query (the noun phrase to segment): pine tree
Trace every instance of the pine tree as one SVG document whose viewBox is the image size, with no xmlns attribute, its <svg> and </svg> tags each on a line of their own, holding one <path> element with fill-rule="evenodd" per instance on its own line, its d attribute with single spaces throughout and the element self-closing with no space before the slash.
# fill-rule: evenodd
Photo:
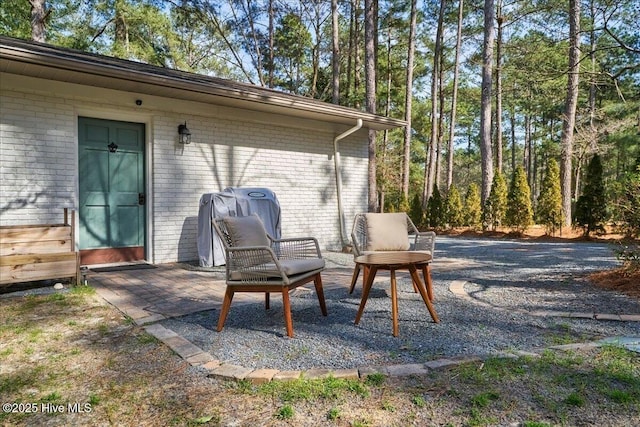
<svg viewBox="0 0 640 427">
<path fill-rule="evenodd" d="M 589 163 L 587 169 L 583 193 L 578 199 L 576 204 L 574 224 L 583 228 L 585 236 L 589 236 L 590 232 L 597 231 L 604 232 L 604 222 L 607 216 L 605 191 L 603 179 L 603 169 L 599 155 L 595 154 Z"/>
<path fill-rule="evenodd" d="M 462 199 L 461 198 L 460 193 L 454 183 L 449 187 L 449 192 L 446 201 L 446 208 L 445 210 L 447 217 L 445 222 L 449 224 L 450 227 L 459 227 L 463 225 L 464 220 Z"/>
<path fill-rule="evenodd" d="M 398 212 L 409 212 L 410 208 L 410 204 L 407 198 L 404 194 L 402 194 L 398 205 Z"/>
<path fill-rule="evenodd" d="M 562 226 L 563 222 L 562 199 L 560 183 L 559 166 L 556 160 L 550 159 L 547 163 L 545 171 L 540 194 L 538 198 L 537 211 L 537 217 L 538 223 L 544 225 L 547 234 L 555 234 L 556 230 Z"/>
<path fill-rule="evenodd" d="M 433 228 L 438 228 L 442 225 L 443 221 L 443 209 L 444 211 L 443 201 L 437 185 L 434 185 L 432 195 L 429 199 L 427 205 L 427 217 L 428 225 Z"/>
<path fill-rule="evenodd" d="M 409 216 L 416 226 L 420 229 L 424 228 L 425 222 L 425 215 L 424 210 L 422 206 L 420 195 L 416 193 L 411 201 L 409 212 Z"/>
<path fill-rule="evenodd" d="M 505 217 L 505 224 L 518 232 L 523 233 L 527 227 L 531 225 L 533 221 L 533 213 L 529 186 L 527 182 L 526 174 L 522 166 L 518 166 L 515 171 L 509 190 L 507 201 L 507 205 Z"/>
<path fill-rule="evenodd" d="M 622 205 L 622 217 L 625 222 L 625 235 L 636 238 L 640 237 L 640 154 L 636 161 L 635 169 L 627 175 L 623 181 L 624 191 L 624 197 Z"/>
<path fill-rule="evenodd" d="M 481 226 L 482 218 L 482 213 L 480 195 L 480 190 L 477 184 L 471 183 L 468 188 L 465 196 L 464 205 L 464 224 L 473 229 L 475 229 Z"/>
<path fill-rule="evenodd" d="M 504 222 L 506 210 L 508 192 L 506 182 L 502 174 L 497 171 L 493 178 L 490 195 L 489 196 L 484 207 L 483 216 L 484 216 L 483 225 L 485 228 L 490 226 L 493 231 Z"/>
</svg>

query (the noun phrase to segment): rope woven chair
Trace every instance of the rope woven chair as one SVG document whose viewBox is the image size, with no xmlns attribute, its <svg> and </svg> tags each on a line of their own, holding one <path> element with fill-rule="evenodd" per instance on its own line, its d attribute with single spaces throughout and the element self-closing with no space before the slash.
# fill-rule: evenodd
<svg viewBox="0 0 640 427">
<path fill-rule="evenodd" d="M 351 234 L 353 246 L 354 257 L 382 251 L 414 251 L 430 254 L 433 260 L 436 234 L 432 231 L 420 232 L 406 213 L 362 213 L 355 216 Z M 435 299 L 433 291 L 430 262 L 417 265 L 422 271 L 428 295 L 431 302 Z M 360 266 L 356 265 L 352 278 L 349 293 L 353 293 L 360 273 Z"/>
<path fill-rule="evenodd" d="M 267 233 L 262 222 L 257 215 L 245 217 L 229 217 L 214 219 L 213 224 L 225 247 L 226 261 L 226 290 L 217 326 L 217 332 L 222 331 L 235 292 L 265 292 L 265 309 L 270 309 L 270 293 L 277 292 L 282 294 L 284 315 L 287 335 L 293 338 L 293 328 L 290 305 L 289 291 L 297 287 L 313 281 L 315 286 L 322 314 L 327 315 L 322 283 L 321 274 L 325 267 L 325 262 L 321 255 L 317 239 L 311 237 L 283 239 L 275 239 Z"/>
</svg>

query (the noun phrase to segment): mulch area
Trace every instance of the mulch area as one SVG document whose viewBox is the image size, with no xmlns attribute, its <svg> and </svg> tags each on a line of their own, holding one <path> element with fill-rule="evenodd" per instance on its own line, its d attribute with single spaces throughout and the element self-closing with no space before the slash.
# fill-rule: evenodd
<svg viewBox="0 0 640 427">
<path fill-rule="evenodd" d="M 632 297 L 640 299 L 640 271 L 630 272 L 620 267 L 619 269 L 596 272 L 586 277 L 596 286 L 603 289 L 611 290 L 620 292 Z"/>
</svg>

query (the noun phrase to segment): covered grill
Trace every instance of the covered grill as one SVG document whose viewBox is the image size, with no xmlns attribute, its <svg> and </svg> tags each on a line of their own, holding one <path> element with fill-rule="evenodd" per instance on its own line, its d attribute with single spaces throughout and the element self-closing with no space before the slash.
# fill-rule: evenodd
<svg viewBox="0 0 640 427">
<path fill-rule="evenodd" d="M 254 214 L 258 215 L 264 224 L 267 231 L 271 236 L 277 239 L 281 237 L 281 210 L 276 196 L 274 192 L 266 188 L 227 187 L 222 192 L 202 194 L 200 201 L 198 220 L 198 231 L 197 244 L 200 267 L 208 267 L 224 265 L 225 261 L 224 247 L 212 224 L 212 219 L 227 216 L 248 216 Z"/>
</svg>

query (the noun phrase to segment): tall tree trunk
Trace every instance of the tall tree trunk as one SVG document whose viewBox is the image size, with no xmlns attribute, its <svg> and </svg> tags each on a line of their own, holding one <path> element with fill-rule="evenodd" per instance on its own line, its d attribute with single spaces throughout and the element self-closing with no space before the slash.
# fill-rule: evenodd
<svg viewBox="0 0 640 427">
<path fill-rule="evenodd" d="M 493 53 L 493 46 L 495 37 L 494 14 L 494 0 L 485 0 L 484 7 L 484 30 L 483 53 L 481 96 L 480 141 L 481 163 L 482 182 L 481 195 L 481 200 L 483 205 L 489 197 L 494 173 L 493 168 L 492 142 L 491 139 L 491 99 L 492 77 Z"/>
<path fill-rule="evenodd" d="M 376 114 L 376 81 L 375 58 L 376 54 L 375 49 L 375 12 L 376 14 L 375 0 L 365 0 L 365 68 L 366 112 Z M 376 212 L 378 208 L 376 173 L 376 131 L 371 129 L 368 131 L 368 178 L 369 182 L 368 197 L 368 212 Z"/>
<path fill-rule="evenodd" d="M 385 202 L 384 204 L 386 189 L 388 188 L 389 184 L 390 165 L 387 156 L 389 140 L 389 130 L 385 129 L 383 133 L 381 164 L 382 162 L 380 177 L 381 175 L 381 182 L 379 183 L 380 191 L 380 212 L 384 212 L 385 206 Z M 384 114 L 388 117 L 390 113 L 392 76 L 391 61 L 391 27 L 389 27 L 387 33 L 387 55 L 386 59 L 387 63 L 386 74 L 386 90 L 385 109 Z"/>
<path fill-rule="evenodd" d="M 331 0 L 332 26 L 332 104 L 340 104 L 340 56 L 339 33 L 339 27 L 338 0 Z"/>
<path fill-rule="evenodd" d="M 496 77 L 496 94 L 496 100 L 495 131 L 496 141 L 495 145 L 496 149 L 496 166 L 498 173 L 502 173 L 503 155 L 503 142 L 502 119 L 502 54 L 503 32 L 503 24 L 504 18 L 502 14 L 502 0 L 497 0 L 497 12 L 496 16 L 497 22 L 496 63 L 496 69 L 495 73 Z"/>
<path fill-rule="evenodd" d="M 510 110 L 510 121 L 511 143 L 511 170 L 515 172 L 516 166 L 516 154 L 517 142 L 515 128 L 516 124 L 515 109 L 515 105 L 512 104 Z"/>
<path fill-rule="evenodd" d="M 451 107 L 451 113 L 449 133 L 448 155 L 447 166 L 447 191 L 450 187 L 453 179 L 454 144 L 456 120 L 458 85 L 459 74 L 460 56 L 462 33 L 463 9 L 463 0 L 459 0 L 457 32 L 454 71 L 453 87 Z"/>
<path fill-rule="evenodd" d="M 586 149 L 579 149 L 576 157 L 574 177 L 575 180 L 574 185 L 573 196 L 576 201 L 581 192 L 581 176 L 583 164 L 585 163 Z"/>
<path fill-rule="evenodd" d="M 350 5 L 350 12 L 349 35 L 347 63 L 345 97 L 347 105 L 354 106 L 351 102 L 351 93 L 354 71 L 355 28 L 355 16 L 356 0 L 351 0 Z"/>
<path fill-rule="evenodd" d="M 30 20 L 31 24 L 31 40 L 38 42 L 46 42 L 46 27 L 45 22 L 47 17 L 49 13 L 46 8 L 46 0 L 29 0 L 31 7 L 31 16 Z"/>
<path fill-rule="evenodd" d="M 444 111 L 445 106 L 444 77 L 444 57 L 443 53 L 444 35 L 444 30 L 441 34 L 440 47 L 441 45 L 440 54 L 440 61 L 438 77 L 438 124 L 436 156 L 435 175 L 435 185 L 439 190 L 441 187 L 441 178 L 442 148 L 444 141 L 444 120 L 445 116 Z"/>
<path fill-rule="evenodd" d="M 354 107 L 359 109 L 361 106 L 359 93 L 361 80 L 360 69 L 360 28 L 360 0 L 354 0 L 354 30 L 353 53 L 354 57 L 353 72 L 353 95 L 355 100 Z"/>
<path fill-rule="evenodd" d="M 122 49 L 122 54 L 129 53 L 128 32 L 126 18 L 123 10 L 124 6 L 121 1 L 116 1 L 114 8 L 115 34 L 114 47 Z"/>
<path fill-rule="evenodd" d="M 312 79 L 309 97 L 317 98 L 319 73 L 320 65 L 321 36 L 321 32 L 323 23 L 323 18 L 321 17 L 320 4 L 319 2 L 314 2 L 314 19 L 315 21 L 313 25 L 315 32 L 315 41 L 312 52 Z"/>
<path fill-rule="evenodd" d="M 597 132 L 595 124 L 596 102 L 596 95 L 597 91 L 596 82 L 597 69 L 596 56 L 596 36 L 595 31 L 596 9 L 595 0 L 590 0 L 591 28 L 589 33 L 590 41 L 590 49 L 589 54 L 591 65 L 591 74 L 589 88 L 589 115 L 590 147 L 592 152 L 597 152 Z"/>
<path fill-rule="evenodd" d="M 273 89 L 274 85 L 274 29 L 275 11 L 273 5 L 273 0 L 269 0 L 268 7 L 268 30 L 269 52 L 269 59 L 268 82 L 268 87 Z"/>
<path fill-rule="evenodd" d="M 574 133 L 578 94 L 580 50 L 580 0 L 569 0 L 569 25 L 570 29 L 569 40 L 570 45 L 569 50 L 569 65 L 567 87 L 567 92 L 564 111 L 561 144 L 561 176 L 562 204 L 564 216 L 564 226 L 571 226 L 572 216 L 571 196 L 572 172 L 572 160 Z"/>
<path fill-rule="evenodd" d="M 437 30 L 435 40 L 434 54 L 432 75 L 431 88 L 431 98 L 432 102 L 431 111 L 431 129 L 430 146 L 426 151 L 425 172 L 425 176 L 422 201 L 423 207 L 426 207 L 428 201 L 432 194 L 435 181 L 435 173 L 437 160 L 438 118 L 437 120 L 438 106 L 438 81 L 441 50 L 441 36 L 443 29 L 444 10 L 445 0 L 440 0 L 440 4 Z"/>
<path fill-rule="evenodd" d="M 528 113 L 525 117 L 525 165 L 524 165 L 526 172 L 528 181 L 530 180 L 532 175 L 532 160 L 533 156 L 532 141 L 532 123 L 533 121 L 531 116 Z"/>
<path fill-rule="evenodd" d="M 524 128 L 525 132 L 524 139 L 523 156 L 522 163 L 528 175 L 529 169 L 529 151 L 530 145 L 529 147 L 530 133 L 530 118 L 529 114 L 525 114 L 524 119 Z"/>
<path fill-rule="evenodd" d="M 404 133 L 402 164 L 402 193 L 408 201 L 409 195 L 410 156 L 411 140 L 412 118 L 412 88 L 415 50 L 415 38 L 417 22 L 417 0 L 411 0 L 410 28 L 408 49 L 407 56 L 407 68 L 405 86 L 406 86 L 405 103 L 405 120 L 407 124 Z"/>
<path fill-rule="evenodd" d="M 255 68 L 260 85 L 265 87 L 265 82 L 263 72 L 263 57 L 260 44 L 258 40 L 258 32 L 255 25 L 256 21 L 255 13 L 251 7 L 251 0 L 245 0 L 240 6 L 249 26 L 249 31 L 247 37 L 246 35 L 247 45 L 253 46 L 254 53 L 251 55 L 256 64 Z M 251 43 L 249 43 L 249 38 L 251 39 Z"/>
<path fill-rule="evenodd" d="M 530 190 L 531 201 L 534 201 L 537 194 L 537 188 L 536 183 L 537 185 L 538 167 L 538 152 L 534 143 L 532 152 L 533 162 L 533 171 L 531 180 L 528 182 Z"/>
</svg>

